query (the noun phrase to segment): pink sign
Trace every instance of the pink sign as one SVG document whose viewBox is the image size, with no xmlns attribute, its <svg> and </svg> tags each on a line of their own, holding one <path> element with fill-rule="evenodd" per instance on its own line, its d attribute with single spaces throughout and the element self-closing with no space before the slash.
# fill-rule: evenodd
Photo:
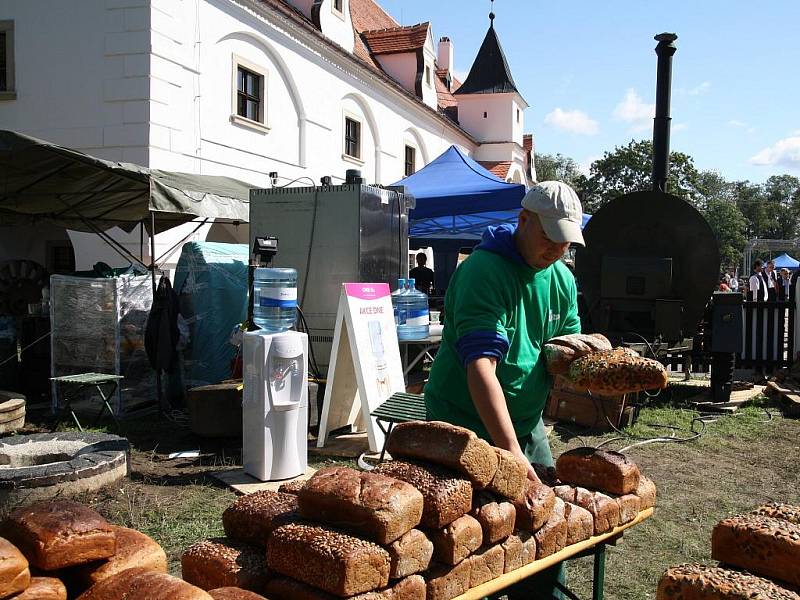
<svg viewBox="0 0 800 600">
<path fill-rule="evenodd" d="M 366 300 L 371 300 L 390 296 L 390 289 L 388 284 L 384 283 L 344 283 L 346 296 Z"/>
</svg>

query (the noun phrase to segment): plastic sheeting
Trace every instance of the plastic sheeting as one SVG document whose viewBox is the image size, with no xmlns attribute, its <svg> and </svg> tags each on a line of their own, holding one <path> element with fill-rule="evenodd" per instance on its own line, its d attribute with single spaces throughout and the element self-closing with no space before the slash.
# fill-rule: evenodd
<svg viewBox="0 0 800 600">
<path fill-rule="evenodd" d="M 51 372 L 53 377 L 91 372 L 122 375 L 118 390 L 110 402 L 116 414 L 122 415 L 135 400 L 152 400 L 156 393 L 155 373 L 150 366 L 144 347 L 144 336 L 147 318 L 152 304 L 152 284 L 150 276 L 125 276 L 110 278 L 89 278 L 59 275 L 50 277 L 51 335 Z M 60 389 L 54 385 L 52 399 L 55 410 L 60 407 Z"/>
<path fill-rule="evenodd" d="M 183 386 L 189 388 L 204 385 L 215 384 L 230 377 L 232 360 L 237 350 L 230 342 L 231 335 L 236 325 L 245 320 L 247 311 L 247 290 L 249 250 L 247 245 L 209 242 L 191 242 L 184 245 L 176 269 L 174 288 L 179 295 L 181 315 L 183 319 L 185 342 L 179 345 L 183 358 Z"/>
</svg>

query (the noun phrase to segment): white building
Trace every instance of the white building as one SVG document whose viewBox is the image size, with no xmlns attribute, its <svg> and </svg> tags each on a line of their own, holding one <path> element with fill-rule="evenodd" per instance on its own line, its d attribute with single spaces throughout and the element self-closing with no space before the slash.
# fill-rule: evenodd
<svg viewBox="0 0 800 600">
<path fill-rule="evenodd" d="M 258 186 L 318 184 L 324 174 L 339 182 L 347 169 L 358 168 L 368 182 L 389 184 L 420 168 L 454 143 L 508 181 L 531 183 L 532 140 L 523 138 L 525 100 L 517 91 L 492 25 L 464 85 L 452 76 L 454 44 L 445 36 L 435 43 L 431 23 L 402 27 L 371 0 L 5 0 L 0 3 L 0 129 L 10 129 L 80 150 L 97 157 L 167 170 L 235 177 Z M 126 262 L 91 235 L 43 227 L 14 229 L 0 235 L 0 259 L 31 258 L 54 270 L 72 245 L 79 268 L 87 268 L 100 259 L 117 266 Z M 247 228 L 206 224 L 191 239 L 247 241 Z M 157 236 L 160 253 L 195 227 L 190 224 Z M 135 254 L 140 254 L 140 231 L 112 233 Z"/>
</svg>

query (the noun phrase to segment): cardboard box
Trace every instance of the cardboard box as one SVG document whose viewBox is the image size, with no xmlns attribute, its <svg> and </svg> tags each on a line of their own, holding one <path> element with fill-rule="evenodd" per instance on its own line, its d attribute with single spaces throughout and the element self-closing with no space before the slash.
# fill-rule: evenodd
<svg viewBox="0 0 800 600">
<path fill-rule="evenodd" d="M 545 411 L 546 416 L 566 424 L 572 424 L 604 431 L 612 429 L 610 423 L 619 428 L 631 424 L 633 416 L 632 407 L 626 406 L 626 395 L 619 395 L 609 396 L 590 394 L 573 386 L 565 377 L 556 376 Z"/>
</svg>

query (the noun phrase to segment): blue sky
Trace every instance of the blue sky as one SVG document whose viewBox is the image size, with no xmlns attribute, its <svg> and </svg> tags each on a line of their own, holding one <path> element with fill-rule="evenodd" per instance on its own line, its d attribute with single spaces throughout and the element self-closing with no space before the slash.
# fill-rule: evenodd
<svg viewBox="0 0 800 600">
<path fill-rule="evenodd" d="M 634 139 L 651 139 L 656 70 L 653 35 L 667 30 L 679 34 L 673 65 L 672 149 L 690 154 L 698 168 L 717 170 L 728 179 L 761 182 L 772 174 L 789 173 L 800 176 L 800 49 L 796 32 L 800 17 L 800 0 L 725 1 L 577 0 L 568 2 L 528 0 L 497 0 L 495 25 L 518 87 L 530 106 L 525 115 L 525 130 L 534 133 L 537 152 L 568 155 L 584 167 L 607 151 Z M 454 41 L 456 70 L 462 77 L 467 73 L 488 27 L 489 0 L 377 0 L 388 12 L 404 25 L 431 20 L 436 41 L 445 34 Z"/>
</svg>

